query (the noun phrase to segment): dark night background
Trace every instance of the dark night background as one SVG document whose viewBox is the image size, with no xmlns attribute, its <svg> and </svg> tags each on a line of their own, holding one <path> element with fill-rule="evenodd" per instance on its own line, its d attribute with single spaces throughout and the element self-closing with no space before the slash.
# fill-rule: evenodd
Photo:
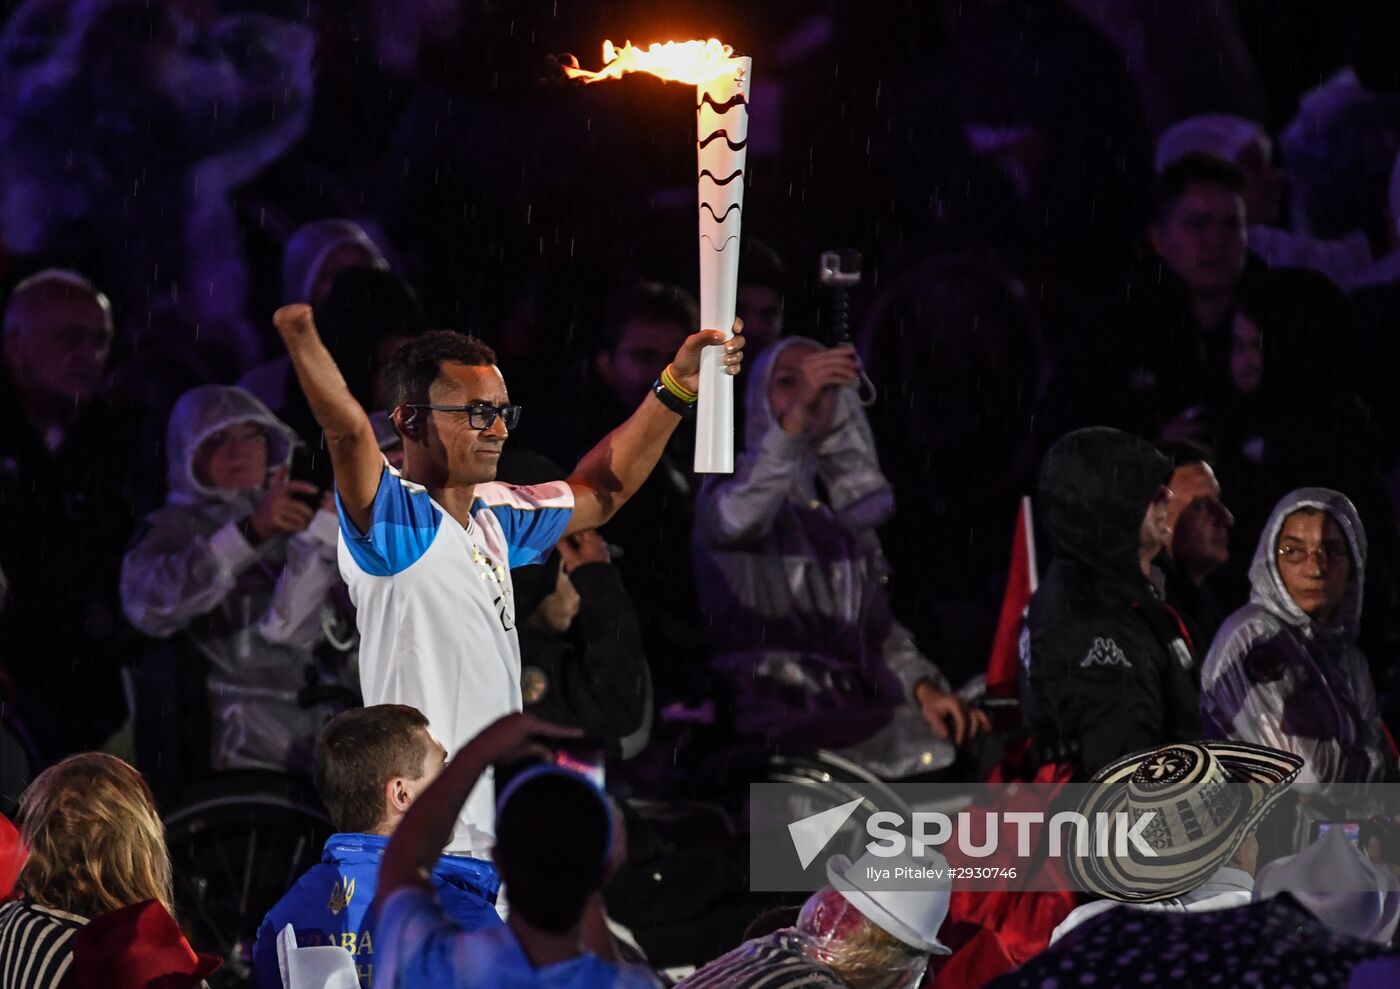
<svg viewBox="0 0 1400 989">
<path fill-rule="evenodd" d="M 896 613 L 955 684 L 983 671 L 997 621 L 1018 498 L 1031 492 L 1040 453 L 1059 434 L 1097 416 L 1121 371 L 1097 346 L 1101 333 L 1171 342 L 1181 289 L 1148 247 L 1156 138 L 1175 120 L 1224 112 L 1262 124 L 1291 187 L 1276 225 L 1335 239 L 1359 231 L 1374 260 L 1399 250 L 1388 184 L 1400 145 L 1400 41 L 1393 1 L 1321 4 L 1296 0 L 1000 0 L 571 2 L 567 0 L 32 0 L 0 6 L 0 289 L 50 265 L 82 271 L 113 300 L 115 345 L 94 413 L 35 483 L 10 382 L 0 437 L 0 563 L 17 596 L 1 621 L 12 721 L 32 683 L 72 694 L 62 723 L 20 725 L 33 768 L 70 749 L 100 744 L 121 721 L 119 671 L 155 651 L 115 608 L 116 568 L 141 517 L 164 500 L 164 425 L 176 397 L 198 383 L 230 384 L 280 352 L 269 316 L 282 301 L 282 246 L 307 221 L 342 216 L 364 225 L 417 296 L 430 324 L 477 334 L 497 349 L 513 398 L 528 410 L 512 442 L 569 464 L 622 415 L 599 405 L 591 367 L 609 297 L 641 278 L 696 288 L 693 90 L 640 77 L 586 87 L 563 80 L 553 57 L 564 52 L 597 69 L 602 43 L 717 37 L 754 59 L 743 239 L 766 243 L 783 262 L 787 332 L 829 340 L 830 313 L 816 279 L 823 249 L 858 248 L 864 279 L 851 298 L 858 345 L 881 395 L 871 420 L 900 511 L 883 533 Z M 1230 392 L 1218 347 L 1195 354 L 1225 495 L 1238 520 L 1220 594 L 1230 609 L 1243 602 L 1245 565 L 1269 507 L 1291 486 L 1329 482 L 1356 500 L 1373 542 L 1363 642 L 1388 712 L 1400 698 L 1400 544 L 1395 521 L 1400 414 L 1392 383 L 1400 331 L 1400 281 L 1343 285 L 1254 259 L 1240 282 L 1240 306 L 1265 328 L 1266 387 L 1246 401 Z M 1283 138 L 1307 94 L 1349 65 L 1355 97 Z M 685 701 L 704 691 L 684 656 L 649 654 L 660 692 Z M 1127 427 L 1156 440 L 1178 408 L 1165 404 Z M 1237 452 L 1262 436 L 1281 454 L 1263 467 Z M 15 509 L 40 489 L 61 492 L 35 519 Z M 618 531 L 676 524 L 633 507 Z M 645 573 L 622 571 L 633 597 L 649 594 Z M 61 591 L 24 590 L 42 570 Z M 1301 187 L 1327 190 L 1302 208 Z"/>
</svg>

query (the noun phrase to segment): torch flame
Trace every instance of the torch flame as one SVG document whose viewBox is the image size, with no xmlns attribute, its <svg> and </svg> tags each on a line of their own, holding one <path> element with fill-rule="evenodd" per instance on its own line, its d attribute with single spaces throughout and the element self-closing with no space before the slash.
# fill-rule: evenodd
<svg viewBox="0 0 1400 989">
<path fill-rule="evenodd" d="M 618 78 L 629 72 L 644 72 L 665 80 L 685 83 L 698 86 L 717 78 L 733 74 L 740 68 L 741 60 L 733 57 L 733 48 L 712 37 L 705 41 L 654 43 L 644 49 L 636 47 L 629 41 L 619 50 L 607 39 L 603 44 L 603 69 L 596 72 L 565 66 L 567 75 L 589 83 Z"/>
</svg>

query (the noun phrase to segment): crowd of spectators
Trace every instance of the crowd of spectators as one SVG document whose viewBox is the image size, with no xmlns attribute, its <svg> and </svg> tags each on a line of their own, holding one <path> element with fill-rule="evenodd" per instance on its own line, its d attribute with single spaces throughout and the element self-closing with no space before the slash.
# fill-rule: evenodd
<svg viewBox="0 0 1400 989">
<path fill-rule="evenodd" d="M 281 986 L 289 948 L 346 948 L 363 985 L 654 985 L 647 953 L 701 966 L 686 985 L 911 986 L 941 965 L 940 925 L 962 908 L 942 891 L 890 901 L 860 886 L 846 861 L 792 921 L 757 930 L 732 838 L 695 842 L 653 805 L 713 797 L 753 755 L 846 760 L 881 780 L 980 780 L 1008 733 L 980 702 L 1018 505 L 1030 494 L 1041 582 L 1024 615 L 1017 726 L 1023 777 L 1126 786 L 1154 760 L 1195 760 L 1229 776 L 1270 763 L 1292 823 L 1234 835 L 1195 886 L 1162 892 L 1180 913 L 1240 909 L 1308 870 L 1357 870 L 1390 900 L 1391 831 L 1377 824 L 1375 849 L 1309 841 L 1314 823 L 1395 816 L 1373 784 L 1400 780 L 1400 407 L 1393 381 L 1400 317 L 1400 76 L 1376 44 L 1382 6 L 1184 2 L 1179 19 L 1124 3 L 1034 0 L 889 5 L 715 2 L 663 24 L 639 1 L 607 6 L 429 0 L 289 3 L 278 0 L 29 0 L 8 4 L 0 42 L 0 804 L 28 855 L 0 912 L 0 980 L 7 986 L 91 985 L 111 959 L 199 984 L 215 967 L 185 941 L 160 817 L 191 784 L 246 770 L 310 779 L 336 832 L 245 946 L 257 985 Z M 732 476 L 693 472 L 693 429 L 683 426 L 621 500 L 605 438 L 636 409 L 700 326 L 694 281 L 690 95 L 652 81 L 582 88 L 564 82 L 553 53 L 680 28 L 727 39 L 756 58 L 738 305 L 745 339 Z M 475 629 L 437 630 L 477 686 L 519 714 L 485 724 L 426 679 L 412 705 L 376 703 L 403 678 L 384 658 L 418 647 L 432 612 L 401 600 L 441 514 L 400 469 L 422 451 L 429 390 L 448 367 L 511 384 L 475 431 L 509 437 L 483 510 L 501 533 L 509 574 L 460 533 L 476 579 L 500 588 L 500 629 L 489 633 L 518 669 L 470 670 Z M 336 489 L 332 429 L 271 321 L 275 307 L 306 304 L 343 384 L 374 430 L 362 492 Z M 1011 980 L 1101 949 L 1102 901 L 1027 935 L 1041 955 Z M 839 245 L 865 254 L 853 343 L 816 284 L 818 252 Z M 1344 974 L 1395 932 L 1303 900 Z M 605 753 L 609 793 L 551 761 L 579 733 Z M 579 477 L 600 492 L 596 527 L 564 529 Z M 417 570 L 421 594 L 455 602 L 441 559 Z M 1248 923 L 1294 923 L 1282 905 Z"/>
</svg>

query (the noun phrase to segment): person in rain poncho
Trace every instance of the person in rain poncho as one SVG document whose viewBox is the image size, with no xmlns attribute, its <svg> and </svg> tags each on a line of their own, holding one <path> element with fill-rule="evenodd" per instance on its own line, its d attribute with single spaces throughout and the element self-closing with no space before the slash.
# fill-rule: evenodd
<svg viewBox="0 0 1400 989">
<path fill-rule="evenodd" d="M 1251 601 L 1227 620 L 1213 644 L 1202 670 L 1201 716 L 1207 735 L 1246 740 L 1295 753 L 1307 760 L 1299 780 L 1299 789 L 1346 801 L 1348 788 L 1337 785 L 1395 778 L 1394 758 L 1388 753 L 1368 662 L 1356 644 L 1360 624 L 1367 549 L 1366 536 L 1355 507 L 1343 494 L 1326 488 L 1301 488 L 1278 502 L 1260 539 L 1250 571 Z"/>
<path fill-rule="evenodd" d="M 929 869 L 941 877 L 948 862 L 935 851 L 916 857 L 908 853 L 893 859 L 868 852 L 853 864 L 844 854 L 829 858 L 826 869 L 829 882 L 806 900 L 794 926 L 749 940 L 703 967 L 677 985 L 682 989 L 910 989 L 921 984 L 931 956 L 947 956 L 951 951 L 937 937 L 948 912 L 951 882 L 940 878 L 921 888 L 872 878 L 873 872 L 894 867 Z"/>
<path fill-rule="evenodd" d="M 353 628 L 335 602 L 339 583 L 336 515 L 325 504 L 317 511 L 298 497 L 316 493 L 313 485 L 287 478 L 296 438 L 262 403 L 236 387 L 200 386 L 183 395 L 172 412 L 167 435 L 168 495 L 165 506 L 152 513 L 123 561 L 121 590 L 124 612 L 135 626 L 158 639 L 184 632 L 207 661 L 213 769 L 308 769 L 316 729 L 335 712 L 327 705 L 302 706 L 297 693 L 318 681 L 343 686 L 350 674 L 337 663 L 318 671 L 316 649 L 324 641 L 353 641 Z"/>
<path fill-rule="evenodd" d="M 870 429 L 853 386 L 860 371 L 852 348 L 827 349 L 806 338 L 790 337 L 773 344 L 758 361 L 747 386 L 746 449 L 733 476 L 709 478 L 699 497 L 695 530 L 697 576 L 714 646 L 716 670 L 731 686 L 734 725 L 741 733 L 763 735 L 794 751 L 834 748 L 880 775 L 893 778 L 951 765 L 955 746 L 986 725 L 984 714 L 970 711 L 890 612 L 886 564 L 875 530 L 894 511 L 892 489 L 880 470 Z"/>
</svg>

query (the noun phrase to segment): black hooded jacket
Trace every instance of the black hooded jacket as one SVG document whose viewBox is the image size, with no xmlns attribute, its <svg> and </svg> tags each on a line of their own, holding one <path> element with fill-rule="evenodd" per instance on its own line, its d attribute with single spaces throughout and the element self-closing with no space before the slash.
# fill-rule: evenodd
<svg viewBox="0 0 1400 989">
<path fill-rule="evenodd" d="M 1043 759 L 1071 760 L 1085 777 L 1119 757 L 1149 747 L 1200 737 L 1193 669 L 1195 658 L 1183 637 L 1180 624 L 1142 572 L 1139 561 L 1139 532 L 1148 506 L 1171 473 L 1171 463 L 1143 439 L 1100 426 L 1064 436 L 1047 452 L 1040 475 L 1039 511 L 1053 543 L 1054 561 L 1028 607 L 1029 652 L 1026 658 L 1026 721 Z"/>
</svg>

